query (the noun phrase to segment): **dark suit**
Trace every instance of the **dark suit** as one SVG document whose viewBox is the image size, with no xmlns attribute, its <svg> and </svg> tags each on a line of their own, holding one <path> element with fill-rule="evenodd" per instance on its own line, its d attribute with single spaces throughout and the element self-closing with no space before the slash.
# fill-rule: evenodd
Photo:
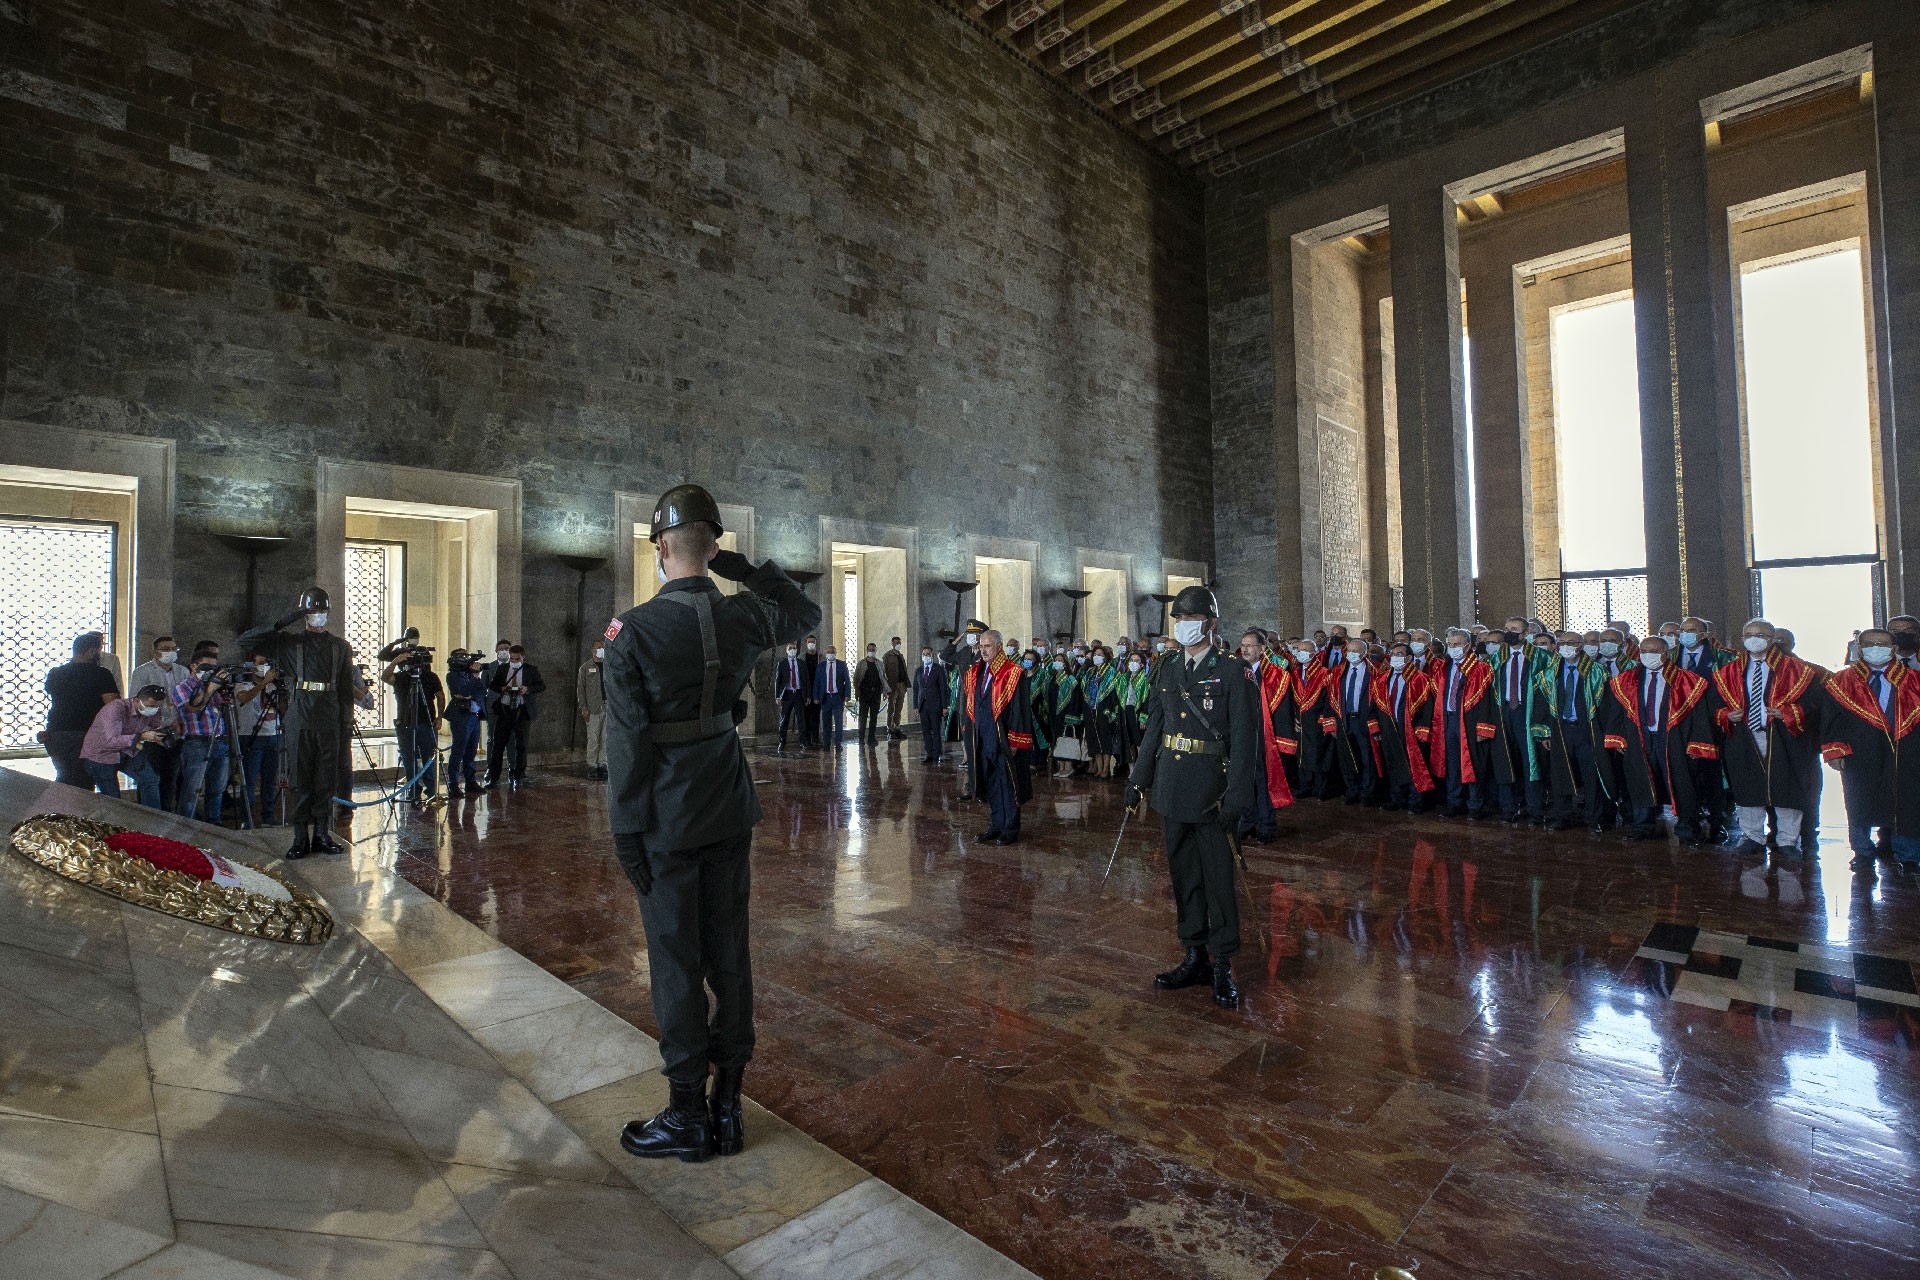
<svg viewBox="0 0 1920 1280">
<path fill-rule="evenodd" d="M 930 665 L 924 663 L 914 666 L 911 680 L 912 702 L 922 730 L 924 763 L 939 763 L 943 758 L 944 729 L 949 701 L 949 668 L 936 658 Z"/>
<path fill-rule="evenodd" d="M 822 745 L 836 748 L 841 745 L 844 707 L 849 693 L 848 667 L 843 660 L 822 658 L 818 663 L 814 676 L 812 695 L 817 707 L 817 730 Z"/>
<path fill-rule="evenodd" d="M 498 665 L 489 683 L 493 713 L 489 747 L 489 783 L 498 784 L 506 748 L 510 743 L 514 751 L 509 764 L 511 780 L 518 782 L 525 776 L 527 741 L 537 711 L 539 696 L 544 690 L 544 680 L 536 665 L 524 661 L 517 680 L 521 691 L 516 695 L 512 690 L 515 674 L 509 665 Z"/>
<path fill-rule="evenodd" d="M 1182 652 L 1155 666 L 1150 710 L 1130 782 L 1151 794 L 1153 810 L 1161 814 L 1182 946 L 1208 949 L 1216 962 L 1230 959 L 1237 951 L 1240 939 L 1233 856 L 1228 834 L 1239 820 L 1255 811 L 1255 788 L 1264 781 L 1261 747 L 1263 711 L 1246 663 L 1236 655 L 1206 652 L 1192 666 Z"/>
<path fill-rule="evenodd" d="M 805 683 L 802 659 L 797 654 L 789 658 L 783 654 L 774 661 L 774 693 L 780 712 L 777 747 L 784 752 L 790 727 L 797 725 L 803 744 L 806 740 L 805 717 L 811 686 Z"/>
<path fill-rule="evenodd" d="M 803 746 L 819 747 L 821 743 L 820 707 L 814 693 L 816 678 L 822 658 L 816 653 L 808 653 L 803 650 L 799 656 L 803 690 L 805 690 L 803 728 Z"/>
<path fill-rule="evenodd" d="M 820 610 L 770 561 L 748 575 L 738 595 L 725 596 L 704 576 L 665 583 L 657 597 L 621 615 L 609 628 L 604 673 L 608 722 L 608 821 L 615 836 L 639 836 L 637 850 L 621 850 L 620 861 L 640 896 L 664 1075 L 677 1082 L 705 1081 L 709 1065 L 744 1067 L 753 1049 L 751 968 L 748 951 L 749 853 L 752 829 L 762 813 L 735 725 L 745 706 L 738 701 L 763 650 L 818 625 Z M 709 613 L 718 672 L 708 686 L 701 609 Z M 715 995 L 710 1025 L 706 987 Z"/>
</svg>

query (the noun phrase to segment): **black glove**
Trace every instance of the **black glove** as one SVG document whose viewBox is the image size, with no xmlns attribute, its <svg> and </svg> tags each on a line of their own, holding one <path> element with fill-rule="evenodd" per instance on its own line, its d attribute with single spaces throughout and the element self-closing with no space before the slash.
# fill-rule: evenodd
<svg viewBox="0 0 1920 1280">
<path fill-rule="evenodd" d="M 754 567 L 746 557 L 737 551 L 722 549 L 715 554 L 709 562 L 709 568 L 713 574 L 725 579 L 736 582 L 743 581 L 754 572 Z"/>
<path fill-rule="evenodd" d="M 643 897 L 649 894 L 652 882 L 652 875 L 649 862 L 639 833 L 614 834 L 613 838 L 616 855 L 624 871 L 638 894 Z"/>
<path fill-rule="evenodd" d="M 1126 793 L 1125 807 L 1137 816 L 1142 812 L 1145 801 L 1145 795 L 1141 787 L 1130 782 L 1127 786 Z"/>
<path fill-rule="evenodd" d="M 1223 828 L 1229 832 L 1236 831 L 1244 818 L 1248 815 L 1243 808 L 1236 806 L 1228 806 L 1223 804 L 1220 813 L 1220 821 Z"/>
<path fill-rule="evenodd" d="M 306 616 L 305 611 L 296 608 L 277 620 L 274 625 L 274 630 L 283 630 L 298 620 L 303 620 Z"/>
</svg>

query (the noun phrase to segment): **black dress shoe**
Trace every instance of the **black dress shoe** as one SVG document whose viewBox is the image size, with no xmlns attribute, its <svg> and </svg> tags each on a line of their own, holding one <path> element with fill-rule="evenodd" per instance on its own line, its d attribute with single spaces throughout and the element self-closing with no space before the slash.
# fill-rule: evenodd
<svg viewBox="0 0 1920 1280">
<path fill-rule="evenodd" d="M 1624 838 L 1631 841 L 1647 841 L 1659 839 L 1660 833 L 1656 824 L 1642 824 L 1629 828 L 1624 834 Z"/>
<path fill-rule="evenodd" d="M 1588 825 L 1588 830 L 1589 834 L 1598 836 L 1606 834 L 1607 828 L 1601 824 L 1597 823 L 1593 823 Z"/>
<path fill-rule="evenodd" d="M 655 1159 L 672 1157 L 687 1162 L 704 1162 L 715 1155 L 713 1122 L 707 1104 L 705 1084 L 705 1080 L 693 1082 L 670 1081 L 669 1105 L 650 1120 L 629 1122 L 622 1130 L 620 1142 L 623 1149 L 637 1157 Z"/>
<path fill-rule="evenodd" d="M 1573 829 L 1576 825 L 1572 819 L 1553 819 L 1548 825 L 1549 830 L 1555 832 L 1565 832 Z"/>
<path fill-rule="evenodd" d="M 460 785 L 456 783 L 448 785 L 447 794 L 449 800 L 459 799 L 463 798 L 464 793 Z"/>
<path fill-rule="evenodd" d="M 744 1145 L 744 1130 L 741 1092 L 744 1067 L 722 1068 L 717 1069 L 714 1078 L 709 1110 L 715 1150 L 718 1155 L 729 1156 L 740 1153 Z"/>
<path fill-rule="evenodd" d="M 344 846 L 334 839 L 330 830 L 325 824 L 313 824 L 311 839 L 311 851 L 316 853 L 337 854 L 344 852 Z"/>
<path fill-rule="evenodd" d="M 1162 989 L 1179 989 L 1208 982 L 1211 961 L 1205 948 L 1188 948 L 1184 961 L 1172 970 L 1156 975 L 1153 981 L 1156 987 Z"/>
<path fill-rule="evenodd" d="M 995 839 L 989 842 L 1002 846 L 1009 846 L 1017 843 L 1020 838 L 1017 832 L 1002 833 Z"/>
<path fill-rule="evenodd" d="M 1762 855 L 1766 852 L 1766 844 L 1749 839 L 1744 839 L 1728 851 L 1734 855 L 1746 857 Z"/>
<path fill-rule="evenodd" d="M 976 838 L 978 843 L 995 843 L 1000 839 L 1001 833 L 997 830 L 989 829 L 978 834 Z"/>
<path fill-rule="evenodd" d="M 293 828 L 294 836 L 293 843 L 284 856 L 287 860 L 296 860 L 306 857 L 312 851 L 310 834 L 307 825 L 303 823 L 294 823 Z"/>
<path fill-rule="evenodd" d="M 1216 1004 L 1225 1009 L 1236 1009 L 1240 1003 L 1240 995 L 1232 975 L 1230 960 L 1222 960 L 1215 963 L 1212 969 L 1212 981 L 1213 997 Z"/>
</svg>

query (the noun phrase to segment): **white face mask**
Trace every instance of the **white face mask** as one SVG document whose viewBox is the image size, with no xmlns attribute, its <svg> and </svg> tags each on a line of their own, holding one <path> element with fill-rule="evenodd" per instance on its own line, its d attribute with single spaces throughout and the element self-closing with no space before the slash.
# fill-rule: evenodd
<svg viewBox="0 0 1920 1280">
<path fill-rule="evenodd" d="M 657 580 L 660 584 L 664 585 L 668 580 L 663 561 L 656 559 L 656 576 Z"/>
<path fill-rule="evenodd" d="M 150 717 L 157 716 L 160 710 L 160 706 L 149 706 L 142 704 L 137 708 L 138 714 L 144 717 Z"/>
<path fill-rule="evenodd" d="M 1142 670 L 1142 664 L 1137 661 L 1130 661 L 1127 665 L 1129 672 L 1137 673 Z"/>
<path fill-rule="evenodd" d="M 923 654 L 922 657 L 923 667 L 929 667 L 932 665 L 933 659 L 931 654 Z"/>
<path fill-rule="evenodd" d="M 1449 658 L 1456 661 L 1462 660 L 1466 656 L 1467 650 L 1465 646 L 1459 645 L 1449 645 L 1447 651 Z"/>
<path fill-rule="evenodd" d="M 1578 646 L 1567 644 L 1562 644 L 1557 647 L 1558 654 L 1562 658 L 1568 660 L 1575 658 L 1579 651 Z"/>
<path fill-rule="evenodd" d="M 967 633 L 965 637 L 965 643 L 968 648 L 977 647 L 979 642 L 979 636 L 975 633 Z"/>
<path fill-rule="evenodd" d="M 1699 632 L 1690 630 L 1684 630 L 1678 633 L 1678 640 L 1681 647 L 1690 649 L 1698 645 L 1701 637 Z"/>
<path fill-rule="evenodd" d="M 325 611 L 308 614 L 309 625 L 316 628 L 324 628 L 328 623 L 331 614 Z"/>
<path fill-rule="evenodd" d="M 512 660 L 509 664 L 510 669 L 516 671 L 521 670 L 525 662 L 522 660 Z"/>
<path fill-rule="evenodd" d="M 893 652 L 900 652 L 902 647 L 901 643 L 896 641 L 890 646 Z"/>
<path fill-rule="evenodd" d="M 1411 651 L 1413 655 L 1418 656 L 1423 655 L 1426 651 L 1428 647 L 1428 642 L 1417 640 L 1412 640 L 1409 645 Z"/>
<path fill-rule="evenodd" d="M 1347 651 L 1345 660 L 1348 665 L 1354 665 L 1363 664 L 1365 657 L 1365 653 L 1359 652 Z"/>
<path fill-rule="evenodd" d="M 870 658 L 876 655 L 876 650 L 870 647 L 866 652 L 867 656 Z"/>
<path fill-rule="evenodd" d="M 797 652 L 795 648 L 790 646 L 786 649 L 786 653 L 789 658 L 796 656 Z"/>
<path fill-rule="evenodd" d="M 1034 646 L 1036 654 L 1042 657 L 1046 656 L 1049 651 L 1048 645 L 1042 644 L 1037 644 Z"/>
<path fill-rule="evenodd" d="M 1156 653 L 1163 653 L 1167 650 L 1168 646 L 1167 642 L 1163 641 L 1158 641 L 1155 645 L 1155 649 Z"/>
<path fill-rule="evenodd" d="M 808 653 L 815 653 L 817 649 L 817 645 L 812 642 L 808 642 L 805 647 Z"/>
<path fill-rule="evenodd" d="M 1293 649 L 1292 654 L 1296 661 L 1303 664 L 1310 661 L 1313 655 L 1313 651 L 1305 649 Z"/>
<path fill-rule="evenodd" d="M 1065 661 L 1056 659 L 1051 665 L 1053 670 L 1057 672 L 1065 671 Z"/>
<path fill-rule="evenodd" d="M 1751 654 L 1760 654 L 1766 652 L 1772 641 L 1766 636 L 1748 636 L 1743 638 L 1743 647 Z"/>
<path fill-rule="evenodd" d="M 1618 655 L 1620 648 L 1620 643 L 1611 641 L 1601 641 L 1597 647 L 1599 655 L 1611 658 Z"/>
<path fill-rule="evenodd" d="M 1601 646 L 1597 644 L 1584 644 L 1581 651 L 1590 658 L 1596 658 L 1600 656 Z"/>
<path fill-rule="evenodd" d="M 169 666 L 178 661 L 179 655 L 179 649 L 170 649 L 161 652 L 159 655 L 159 661 L 164 665 Z"/>
<path fill-rule="evenodd" d="M 1893 654 L 1892 646 L 1880 645 L 1862 647 L 1862 656 L 1867 663 L 1876 667 L 1886 665 L 1891 661 Z"/>
<path fill-rule="evenodd" d="M 1388 661 L 1392 670 L 1397 671 L 1403 670 L 1406 666 L 1409 660 L 1406 655 L 1392 655 Z"/>
<path fill-rule="evenodd" d="M 596 660 L 604 659 L 604 648 L 596 647 L 593 652 L 593 655 Z"/>
<path fill-rule="evenodd" d="M 506 662 L 510 660 L 510 652 L 504 648 L 496 651 L 496 659 L 501 662 Z"/>
<path fill-rule="evenodd" d="M 1641 652 L 1640 657 L 1641 665 L 1648 670 L 1657 671 L 1664 665 L 1665 655 L 1660 653 L 1650 652 Z"/>
<path fill-rule="evenodd" d="M 826 657 L 829 662 L 835 661 L 837 658 L 837 652 L 833 650 L 827 650 Z"/>
<path fill-rule="evenodd" d="M 272 669 L 271 663 L 265 662 L 260 662 L 255 665 L 255 674 L 261 676 L 269 674 Z"/>
<path fill-rule="evenodd" d="M 1106 655 L 1097 653 L 1092 656 L 1093 665 L 1100 666 L 1105 665 L 1106 659 Z"/>
<path fill-rule="evenodd" d="M 1191 647 L 1202 642 L 1206 635 L 1206 622 L 1201 619 L 1185 619 L 1175 621 L 1173 631 L 1175 641 L 1184 647 Z"/>
</svg>

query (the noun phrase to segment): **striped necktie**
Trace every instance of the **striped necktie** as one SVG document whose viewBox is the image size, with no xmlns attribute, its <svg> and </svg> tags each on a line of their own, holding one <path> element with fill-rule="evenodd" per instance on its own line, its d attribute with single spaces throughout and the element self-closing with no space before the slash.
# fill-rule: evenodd
<svg viewBox="0 0 1920 1280">
<path fill-rule="evenodd" d="M 1765 664 L 1756 658 L 1750 661 L 1749 668 L 1747 722 L 1749 728 L 1756 733 L 1764 731 L 1766 720 L 1764 700 L 1767 673 Z"/>
</svg>

